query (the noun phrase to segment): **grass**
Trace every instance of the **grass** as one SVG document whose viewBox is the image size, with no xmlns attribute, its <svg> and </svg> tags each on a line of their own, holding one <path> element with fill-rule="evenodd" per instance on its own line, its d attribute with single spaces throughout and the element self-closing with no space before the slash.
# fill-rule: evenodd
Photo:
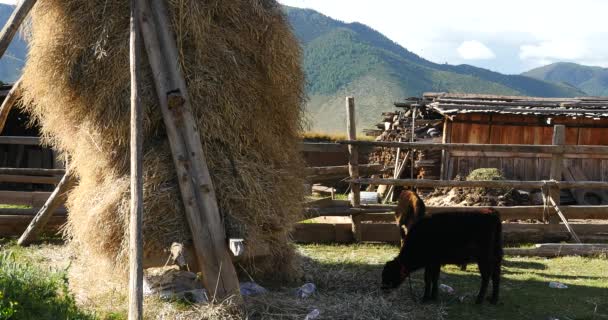
<svg viewBox="0 0 608 320">
<path fill-rule="evenodd" d="M 310 131 L 308 132 L 304 132 L 302 135 L 303 140 L 307 142 L 334 142 L 342 140 L 348 140 L 346 135 L 344 134 L 331 133 L 319 131 Z M 363 135 L 358 135 L 357 138 L 359 140 L 369 141 L 373 141 L 374 137 L 367 136 Z"/>
<path fill-rule="evenodd" d="M 0 209 L 28 209 L 32 208 L 31 206 L 23 205 L 5 204 L 0 204 Z"/>
<path fill-rule="evenodd" d="M 265 295 L 254 297 L 246 297 L 245 312 L 236 312 L 231 305 L 194 306 L 183 303 L 168 303 L 152 297 L 145 298 L 146 319 L 302 319 L 315 308 L 320 311 L 320 319 L 560 319 L 608 319 L 608 260 L 604 257 L 591 258 L 567 257 L 554 259 L 507 257 L 504 263 L 500 302 L 497 306 L 485 305 L 479 306 L 472 303 L 481 282 L 475 265 L 469 265 L 467 271 L 460 271 L 458 267 L 447 266 L 442 269 L 441 282 L 455 289 L 454 294 L 440 293 L 440 302 L 422 305 L 413 300 L 407 285 L 385 295 L 379 290 L 381 269 L 384 263 L 394 257 L 399 251 L 395 246 L 365 244 L 361 245 L 297 245 L 303 265 L 303 277 L 295 283 L 278 285 L 263 284 L 271 291 Z M 58 304 L 52 310 L 72 310 L 80 313 L 71 319 L 90 319 L 94 317 L 102 319 L 125 319 L 126 299 L 117 299 L 116 292 L 111 293 L 112 299 L 99 300 L 95 306 L 89 304 L 83 307 L 88 313 L 78 310 L 66 289 L 65 270 L 70 263 L 63 246 L 53 245 L 41 245 L 21 249 L 9 243 L 2 248 L 2 255 L 12 251 L 12 266 L 6 271 L 3 264 L 0 274 L 11 273 L 21 283 L 11 286 L 11 300 L 20 303 L 29 300 L 37 304 Z M 306 300 L 295 296 L 296 289 L 305 282 L 314 282 L 318 291 Z M 29 292 L 40 292 L 36 283 L 50 284 L 48 300 L 33 299 Z M 417 271 L 412 275 L 413 289 L 418 297 L 422 295 L 423 288 L 422 271 Z M 567 284 L 569 289 L 552 289 L 547 285 L 551 280 Z M 21 286 L 28 289 L 28 296 L 21 296 Z M 61 316 L 49 318 L 66 319 Z"/>
<path fill-rule="evenodd" d="M 72 294 L 69 293 L 67 275 L 66 271 L 48 270 L 43 270 L 31 264 L 19 261 L 11 250 L 0 253 L 0 319 L 38 319 L 42 320 L 49 319 L 94 319 L 93 315 L 79 309 Z"/>
</svg>

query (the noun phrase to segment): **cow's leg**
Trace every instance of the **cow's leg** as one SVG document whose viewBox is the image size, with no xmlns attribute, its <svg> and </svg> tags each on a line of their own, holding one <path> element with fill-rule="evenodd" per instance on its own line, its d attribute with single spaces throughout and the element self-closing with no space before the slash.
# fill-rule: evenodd
<svg viewBox="0 0 608 320">
<path fill-rule="evenodd" d="M 501 274 L 501 265 L 500 261 L 496 261 L 494 264 L 492 272 L 492 295 L 489 301 L 490 301 L 491 304 L 497 304 L 499 295 L 500 278 Z"/>
<path fill-rule="evenodd" d="M 476 304 L 482 304 L 483 300 L 486 295 L 488 285 L 490 277 L 492 273 L 492 269 L 487 257 L 483 257 L 483 258 L 478 260 L 478 264 L 481 276 L 481 285 L 479 293 L 476 300 Z"/>
<path fill-rule="evenodd" d="M 423 297 L 422 302 L 427 302 L 432 299 L 431 298 L 431 289 L 433 278 L 432 268 L 431 266 L 427 266 L 426 268 L 425 266 L 424 280 L 425 284 L 425 288 Z"/>
<path fill-rule="evenodd" d="M 440 271 L 440 264 L 435 265 L 431 266 L 432 270 L 432 286 L 431 299 L 433 300 L 437 300 L 438 294 L 438 286 Z"/>
</svg>

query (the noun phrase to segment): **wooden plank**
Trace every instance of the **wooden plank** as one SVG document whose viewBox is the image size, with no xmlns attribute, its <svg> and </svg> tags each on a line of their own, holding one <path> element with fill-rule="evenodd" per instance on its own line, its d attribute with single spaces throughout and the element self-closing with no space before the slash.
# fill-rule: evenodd
<svg viewBox="0 0 608 320">
<path fill-rule="evenodd" d="M 0 168 L 0 174 L 7 175 L 23 175 L 46 176 L 50 176 L 59 175 L 63 176 L 65 173 L 65 169 L 57 169 L 35 168 Z"/>
<path fill-rule="evenodd" d="M 50 177 L 40 176 L 15 175 L 14 175 L 0 174 L 0 182 L 6 182 L 36 184 L 57 184 L 61 179 L 61 177 L 54 176 Z"/>
<path fill-rule="evenodd" d="M 33 207 L 39 207 L 43 205 L 50 196 L 52 192 L 33 192 L 11 191 L 0 191 L 0 204 L 25 205 Z"/>
<path fill-rule="evenodd" d="M 22 0 L 18 4 L 9 18 L 6 22 L 0 34 L 0 58 L 4 56 L 4 54 L 9 46 L 19 28 L 37 1 L 35 0 Z"/>
<path fill-rule="evenodd" d="M 65 202 L 67 198 L 67 194 L 76 183 L 76 178 L 69 172 L 66 173 L 57 186 L 45 204 L 32 220 L 27 228 L 19 239 L 17 243 L 22 246 L 27 245 L 33 241 L 48 222 L 57 208 Z"/>
<path fill-rule="evenodd" d="M 360 178 L 358 179 L 347 179 L 347 182 L 355 182 L 361 184 L 372 184 L 376 185 L 380 184 L 402 186 L 430 188 L 456 187 L 467 188 L 474 188 L 478 187 L 491 188 L 510 188 L 539 189 L 546 185 L 554 185 L 562 189 L 575 188 L 587 188 L 608 189 L 608 183 L 597 181 L 578 181 L 574 182 L 560 181 L 530 181 L 508 180 L 471 181 L 434 180 L 418 179 L 391 179 L 369 178 Z"/>
<path fill-rule="evenodd" d="M 502 152 L 498 151 L 494 152 L 478 151 L 451 151 L 450 154 L 456 157 L 485 157 L 508 158 L 551 158 L 553 154 L 547 153 L 533 153 L 511 152 Z M 563 154 L 564 159 L 596 159 L 600 160 L 604 159 L 608 159 L 608 154 Z"/>
<path fill-rule="evenodd" d="M 571 153 L 608 154 L 608 146 L 590 145 L 536 145 L 514 144 L 479 144 L 457 143 L 444 144 L 440 143 L 401 142 L 379 141 L 346 140 L 337 142 L 341 144 L 361 146 L 391 147 L 396 148 L 398 147 L 406 149 L 429 150 L 447 150 L 452 151 L 456 150 L 465 151 L 508 152 L 539 153 L 547 153 L 556 154 Z"/>
<path fill-rule="evenodd" d="M 130 194 L 129 244 L 129 271 L 128 320 L 143 320 L 143 229 L 142 225 L 143 219 L 143 170 L 142 166 L 143 160 L 143 107 L 140 97 L 142 87 L 143 65 L 143 46 L 138 18 L 139 13 L 138 0 L 130 0 L 131 13 L 130 18 L 130 78 L 131 82 L 130 103 Z"/>
<path fill-rule="evenodd" d="M 8 94 L 5 98 L 0 107 L 0 133 L 2 133 L 7 119 L 10 112 L 16 104 L 16 102 L 21 98 L 22 90 L 21 79 L 19 79 L 13 86 Z"/>
<path fill-rule="evenodd" d="M 349 166 L 346 165 L 344 166 L 313 167 L 305 167 L 305 171 L 308 181 L 337 178 L 343 178 L 349 176 Z M 359 171 L 360 175 L 369 175 L 387 172 L 393 169 L 392 167 L 388 167 L 381 164 L 368 164 L 364 165 L 359 165 Z"/>
<path fill-rule="evenodd" d="M 240 301 L 239 285 L 236 271 L 232 262 L 226 242 L 226 233 L 221 219 L 214 189 L 200 139 L 200 135 L 192 114 L 192 108 L 185 80 L 180 70 L 178 49 L 169 23 L 164 1 L 154 1 L 150 3 L 143 0 L 138 0 L 138 7 L 142 10 L 139 19 L 149 64 L 152 70 L 160 107 L 168 137 L 176 170 L 186 217 L 191 231 L 198 266 L 203 274 L 203 283 L 210 296 L 222 300 L 231 296 Z"/>
<path fill-rule="evenodd" d="M 28 225 L 33 219 L 34 215 L 4 215 L 0 214 L 0 236 L 5 237 L 10 237 L 17 236 L 21 235 Z M 66 221 L 66 216 L 64 215 L 62 216 L 55 216 L 51 217 L 45 226 L 41 231 L 41 233 L 50 234 L 57 234 L 60 228 Z"/>
<path fill-rule="evenodd" d="M 449 160 L 450 154 L 447 150 L 442 150 L 442 161 L 441 165 L 440 176 L 442 180 L 447 180 L 451 178 L 449 175 Z M 442 142 L 444 144 L 451 143 L 452 122 L 446 119 L 444 122 Z"/>
<path fill-rule="evenodd" d="M 40 141 L 41 141 L 39 137 L 35 137 L 15 136 L 0 136 L 0 144 L 22 145 L 40 145 Z"/>
<path fill-rule="evenodd" d="M 353 97 L 347 97 L 346 100 L 347 136 L 349 140 L 356 140 L 356 129 L 355 106 L 355 102 Z M 349 164 L 348 164 L 350 179 L 356 179 L 359 177 L 358 158 L 358 147 L 354 145 L 348 145 L 349 157 Z M 360 205 L 360 184 L 355 182 L 350 184 L 351 204 L 353 208 L 358 208 Z M 354 237 L 358 243 L 361 239 L 361 229 L 360 227 L 361 223 L 360 218 L 356 215 L 351 215 L 352 223 L 352 229 Z"/>
<path fill-rule="evenodd" d="M 25 209 L 19 208 L 0 208 L 0 216 L 4 215 L 7 216 L 28 216 L 32 218 L 41 210 L 38 208 L 29 208 Z M 67 212 L 66 208 L 57 208 L 53 213 L 53 215 L 62 216 L 66 216 Z M 25 228 L 25 227 L 20 231 L 20 235 Z"/>
<path fill-rule="evenodd" d="M 304 142 L 299 145 L 301 146 L 300 151 L 303 152 L 337 152 L 335 153 L 342 152 L 348 152 L 348 148 L 346 145 L 335 143 L 318 143 Z"/>
<path fill-rule="evenodd" d="M 563 170 L 563 154 L 555 153 L 552 157 L 551 161 L 550 178 L 551 180 L 558 181 L 562 180 Z M 549 199 L 553 205 L 553 210 L 547 212 L 556 213 L 561 219 L 561 214 L 559 210 L 560 200 L 560 188 L 554 185 L 545 187 Z M 552 143 L 556 146 L 563 146 L 566 142 L 566 131 L 564 125 L 555 125 L 554 130 Z M 557 219 L 553 216 L 550 215 L 545 218 L 551 223 L 557 223 Z M 569 227 L 568 231 L 572 231 Z"/>
</svg>

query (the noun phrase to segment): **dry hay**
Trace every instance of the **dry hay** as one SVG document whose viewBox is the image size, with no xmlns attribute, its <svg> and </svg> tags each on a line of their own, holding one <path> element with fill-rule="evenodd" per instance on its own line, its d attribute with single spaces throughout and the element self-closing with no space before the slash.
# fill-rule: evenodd
<svg viewBox="0 0 608 320">
<path fill-rule="evenodd" d="M 263 263 L 249 264 L 249 272 L 255 274 L 272 273 L 273 277 L 292 276 L 294 269 L 288 231 L 299 218 L 301 210 L 298 204 L 302 198 L 302 164 L 297 147 L 302 125 L 303 87 L 304 79 L 300 66 L 301 52 L 278 4 L 271 0 L 228 1 L 214 0 L 170 0 L 169 5 L 184 72 L 219 203 L 229 234 L 246 236 L 248 253 L 261 249 L 270 249 L 272 256 Z M 30 50 L 23 77 L 26 110 L 33 114 L 41 126 L 45 141 L 71 158 L 69 164 L 81 180 L 70 194 L 67 206 L 70 213 L 66 233 L 84 260 L 94 263 L 102 258 L 124 270 L 127 248 L 129 185 L 129 2 L 122 0 L 39 0 L 32 13 Z M 185 221 L 169 147 L 149 70 L 147 68 L 143 89 L 144 119 L 144 168 L 145 190 L 144 237 L 146 255 L 168 248 L 171 243 L 189 241 L 190 234 Z"/>
</svg>

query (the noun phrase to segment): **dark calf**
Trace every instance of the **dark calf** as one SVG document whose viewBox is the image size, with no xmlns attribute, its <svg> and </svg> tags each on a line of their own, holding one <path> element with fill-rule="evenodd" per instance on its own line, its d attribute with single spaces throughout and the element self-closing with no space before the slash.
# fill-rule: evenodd
<svg viewBox="0 0 608 320">
<path fill-rule="evenodd" d="M 501 265 L 503 255 L 502 240 L 502 225 L 498 214 L 476 213 L 443 213 L 424 218 L 414 224 L 406 236 L 405 243 L 399 254 L 394 260 L 387 262 L 382 273 L 382 289 L 397 288 L 410 273 L 425 267 L 425 289 L 423 301 L 436 300 L 438 292 L 438 279 L 441 265 L 450 264 L 462 265 L 472 261 L 478 262 L 482 282 L 476 303 L 482 303 L 491 277 L 493 289 L 490 302 L 495 305 L 498 300 Z"/>
</svg>

